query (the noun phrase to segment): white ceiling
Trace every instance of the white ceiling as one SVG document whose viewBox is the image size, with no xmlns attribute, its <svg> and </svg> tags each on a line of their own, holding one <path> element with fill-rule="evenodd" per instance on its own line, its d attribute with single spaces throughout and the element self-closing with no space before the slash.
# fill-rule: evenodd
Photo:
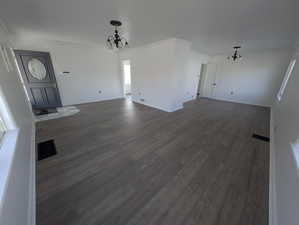
<svg viewBox="0 0 299 225">
<path fill-rule="evenodd" d="M 132 47 L 172 37 L 190 40 L 196 49 L 204 53 L 213 54 L 231 51 L 234 44 L 240 43 L 247 49 L 288 47 L 295 44 L 299 37 L 299 7 L 298 0 L 1 0 L 0 15 L 11 31 L 16 34 L 28 37 L 35 37 L 76 42 L 103 43 L 107 35 L 112 29 L 109 24 L 110 19 L 120 19 L 124 24 L 122 31 L 129 40 Z"/>
</svg>

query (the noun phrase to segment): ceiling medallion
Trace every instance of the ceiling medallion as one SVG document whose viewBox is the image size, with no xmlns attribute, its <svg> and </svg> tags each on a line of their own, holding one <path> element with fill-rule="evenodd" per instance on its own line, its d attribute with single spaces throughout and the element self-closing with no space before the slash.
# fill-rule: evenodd
<svg viewBox="0 0 299 225">
<path fill-rule="evenodd" d="M 115 20 L 111 20 L 110 23 L 111 25 L 115 27 L 115 30 L 113 35 L 109 35 L 106 42 L 109 49 L 114 49 L 114 48 L 118 49 L 122 49 L 123 48 L 128 47 L 128 42 L 125 38 L 120 36 L 119 31 L 116 29 L 122 25 L 123 24 L 119 21 Z"/>
<path fill-rule="evenodd" d="M 227 59 L 230 60 L 234 61 L 235 62 L 239 60 L 241 60 L 242 57 L 239 53 L 239 49 L 241 49 L 241 46 L 235 46 L 233 47 L 234 49 L 235 50 L 233 55 L 232 56 L 228 56 Z"/>
</svg>

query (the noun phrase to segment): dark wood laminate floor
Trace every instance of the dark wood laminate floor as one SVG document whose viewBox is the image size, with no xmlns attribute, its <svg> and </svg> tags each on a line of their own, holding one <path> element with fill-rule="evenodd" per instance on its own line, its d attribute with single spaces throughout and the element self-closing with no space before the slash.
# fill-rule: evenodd
<svg viewBox="0 0 299 225">
<path fill-rule="evenodd" d="M 58 154 L 37 163 L 37 225 L 196 225 L 268 225 L 268 190 L 269 144 L 251 137 L 253 132 L 269 136 L 269 109 L 265 108 L 205 99 L 188 102 L 184 109 L 173 113 L 168 113 L 122 100 L 116 100 L 80 105 L 81 112 L 75 116 L 37 123 L 37 142 L 55 138 Z"/>
</svg>

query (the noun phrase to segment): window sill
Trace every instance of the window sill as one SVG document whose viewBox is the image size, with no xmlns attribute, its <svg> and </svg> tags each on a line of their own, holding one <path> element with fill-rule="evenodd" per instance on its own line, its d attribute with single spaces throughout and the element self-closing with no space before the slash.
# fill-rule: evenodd
<svg viewBox="0 0 299 225">
<path fill-rule="evenodd" d="M 12 164 L 16 148 L 17 141 L 19 132 L 19 129 L 15 129 L 17 130 L 8 131 L 5 133 L 1 141 L 0 152 L 0 209 L 1 211 L 2 207 L 6 190 L 7 184 L 9 177 Z"/>
</svg>

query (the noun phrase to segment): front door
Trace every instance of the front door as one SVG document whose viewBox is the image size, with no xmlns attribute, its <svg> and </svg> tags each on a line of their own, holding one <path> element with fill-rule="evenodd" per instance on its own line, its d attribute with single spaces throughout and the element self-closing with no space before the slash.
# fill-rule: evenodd
<svg viewBox="0 0 299 225">
<path fill-rule="evenodd" d="M 45 109 L 54 108 L 62 106 L 60 98 L 59 91 L 57 86 L 53 67 L 49 52 L 40 52 L 21 50 L 14 50 L 21 74 L 28 94 L 32 105 L 33 109 Z"/>
</svg>

